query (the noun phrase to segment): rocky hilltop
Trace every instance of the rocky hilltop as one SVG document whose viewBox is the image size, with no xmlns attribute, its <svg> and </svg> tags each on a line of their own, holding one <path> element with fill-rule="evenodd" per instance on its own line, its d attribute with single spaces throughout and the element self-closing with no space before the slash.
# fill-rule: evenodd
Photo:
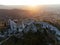
<svg viewBox="0 0 60 45">
<path fill-rule="evenodd" d="M 9 28 L 5 29 L 7 30 L 3 32 L 0 32 L 0 37 L 2 40 L 0 43 L 1 44 L 5 44 L 3 45 L 7 44 L 14 45 L 21 45 L 19 44 L 24 45 L 60 45 L 60 30 L 54 26 L 48 23 L 44 22 L 38 22 L 32 21 L 28 23 L 23 22 L 20 26 L 16 26 L 18 25 L 12 20 L 10 20 L 9 23 Z M 5 40 L 4 41 L 4 39 L 5 39 Z M 13 43 L 14 44 L 12 44 L 12 43 Z"/>
</svg>

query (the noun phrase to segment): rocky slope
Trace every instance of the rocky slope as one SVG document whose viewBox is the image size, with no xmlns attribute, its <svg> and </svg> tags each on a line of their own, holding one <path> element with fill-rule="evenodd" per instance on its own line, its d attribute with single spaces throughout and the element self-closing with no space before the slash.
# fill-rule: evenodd
<svg viewBox="0 0 60 45">
<path fill-rule="evenodd" d="M 15 45 L 60 45 L 60 31 L 58 30 L 59 29 L 50 24 L 45 22 L 33 22 L 31 23 L 27 23 L 25 27 L 26 28 L 23 28 L 21 32 L 18 32 L 13 35 L 15 36 L 13 36 L 8 40 L 8 44 L 7 41 L 3 44 L 5 45 L 6 42 L 6 44 Z M 11 41 L 13 42 L 10 42 Z M 12 44 L 13 43 L 15 44 Z"/>
</svg>

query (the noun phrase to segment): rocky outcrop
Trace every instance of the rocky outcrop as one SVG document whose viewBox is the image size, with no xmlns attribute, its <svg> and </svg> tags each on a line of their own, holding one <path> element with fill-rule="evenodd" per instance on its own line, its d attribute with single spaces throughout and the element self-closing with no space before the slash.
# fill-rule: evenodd
<svg viewBox="0 0 60 45">
<path fill-rule="evenodd" d="M 29 38 L 28 38 L 31 41 L 30 39 L 30 36 L 31 36 L 31 38 L 34 43 L 35 37 L 36 37 L 36 40 L 39 42 L 40 42 L 39 44 L 43 44 L 43 43 L 47 45 L 58 45 L 58 43 L 60 43 L 60 31 L 55 27 L 52 25 L 45 22 L 34 22 L 34 21 L 31 21 L 32 22 L 26 23 L 26 25 L 24 25 L 24 22 L 23 25 L 20 25 L 20 27 L 17 26 L 17 24 L 14 21 L 10 20 L 9 24 L 10 24 L 10 29 L 7 29 L 7 31 L 4 32 L 3 36 L 2 34 L 0 34 L 0 37 L 2 37 L 3 39 L 10 38 L 11 36 L 14 36 L 19 39 L 21 38 L 23 40 L 24 39 L 25 40 L 26 39 L 27 40 L 26 38 L 27 38 L 26 35 L 27 35 Z M 38 38 L 40 39 L 38 40 Z M 32 36 L 35 36 L 35 37 Z M 15 28 L 15 27 L 17 27 Z M 21 28 L 21 27 L 23 27 Z M 5 38 L 5 37 L 7 37 Z M 32 39 L 32 38 L 34 38 Z M 34 39 L 34 40 L 33 39 Z M 4 42 L 4 41 L 3 41 Z M 42 41 L 42 42 L 41 42 Z M 32 43 L 32 42 L 31 43 Z"/>
</svg>

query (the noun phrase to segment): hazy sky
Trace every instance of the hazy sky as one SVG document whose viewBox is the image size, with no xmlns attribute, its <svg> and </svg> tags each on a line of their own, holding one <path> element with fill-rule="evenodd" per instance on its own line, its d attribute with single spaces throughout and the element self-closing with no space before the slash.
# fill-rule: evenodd
<svg viewBox="0 0 60 45">
<path fill-rule="evenodd" d="M 60 4 L 60 0 L 0 0 L 0 5 L 38 5 L 51 4 Z"/>
</svg>

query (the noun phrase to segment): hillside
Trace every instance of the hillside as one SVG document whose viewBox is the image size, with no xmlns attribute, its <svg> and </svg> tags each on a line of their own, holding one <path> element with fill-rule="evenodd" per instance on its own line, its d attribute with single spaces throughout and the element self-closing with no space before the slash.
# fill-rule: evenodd
<svg viewBox="0 0 60 45">
<path fill-rule="evenodd" d="M 26 28 L 23 28 L 21 32 L 18 32 L 14 34 L 13 32 L 14 35 L 8 39 L 8 40 L 3 43 L 3 45 L 9 45 L 7 44 L 12 45 L 60 45 L 60 36 L 59 38 L 60 34 L 60 31 L 58 30 L 59 29 L 54 26 L 46 22 L 32 22 L 29 26 L 28 24 L 24 27 Z"/>
</svg>

